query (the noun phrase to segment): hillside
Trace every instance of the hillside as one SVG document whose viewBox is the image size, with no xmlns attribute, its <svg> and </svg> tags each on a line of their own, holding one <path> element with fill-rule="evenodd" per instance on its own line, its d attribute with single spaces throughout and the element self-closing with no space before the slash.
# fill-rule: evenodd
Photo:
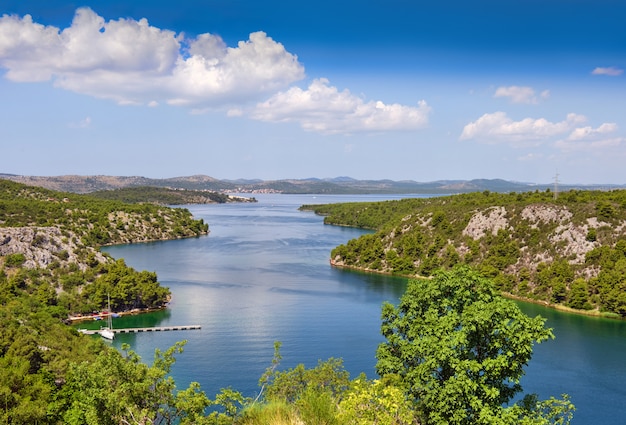
<svg viewBox="0 0 626 425">
<path fill-rule="evenodd" d="M 131 205 L 116 201 L 105 201 L 88 196 L 53 191 L 0 179 L 0 392 L 2 396 L 1 423 L 13 424 L 123 423 L 111 410 L 111 400 L 119 400 L 125 410 L 134 406 L 128 393 L 140 386 L 147 390 L 139 397 L 132 398 L 143 407 L 157 388 L 171 388 L 160 383 L 167 372 L 154 369 L 150 372 L 137 356 L 127 351 L 123 355 L 97 338 L 81 334 L 65 323 L 70 316 L 83 315 L 90 318 L 94 312 L 101 312 L 110 303 L 113 312 L 132 312 L 161 308 L 169 301 L 171 294 L 168 288 L 161 286 L 154 272 L 137 271 L 99 251 L 99 246 L 106 243 L 124 243 L 202 235 L 208 233 L 208 226 L 200 220 L 194 220 L 189 211 L 147 204 Z M 80 419 L 86 410 L 86 406 L 99 412 L 100 418 Z M 95 402 L 89 391 L 107 395 L 105 402 Z M 166 365 L 170 354 L 161 354 L 161 367 Z M 160 400 L 150 408 L 156 412 L 164 399 Z M 86 401 L 74 404 L 77 396 L 84 396 Z M 118 395 L 109 398 L 111 391 L 118 391 Z"/>
<path fill-rule="evenodd" d="M 124 188 L 147 186 L 174 189 L 238 193 L 327 194 L 406 194 L 410 193 L 433 194 L 448 194 L 465 193 L 488 190 L 494 192 L 520 192 L 534 190 L 544 190 L 555 187 L 553 183 L 541 184 L 506 181 L 501 179 L 447 180 L 427 182 L 382 180 L 359 180 L 348 177 L 327 178 L 289 179 L 265 181 L 261 180 L 222 180 L 202 175 L 156 179 L 134 176 L 79 176 L 75 175 L 55 176 L 24 176 L 8 174 L 0 174 L 0 178 L 34 186 L 42 187 L 54 190 L 78 193 L 87 193 Z M 624 188 L 624 185 L 561 185 L 558 190 L 563 191 L 575 189 L 611 189 Z"/>
<path fill-rule="evenodd" d="M 302 206 L 325 216 L 325 223 L 375 229 L 376 233 L 366 235 L 335 248 L 331 254 L 331 262 L 336 266 L 409 276 L 429 276 L 438 268 L 448 269 L 459 263 L 469 264 L 497 282 L 499 289 L 512 295 L 574 309 L 626 316 L 626 191 L 571 191 L 560 194 L 556 200 L 550 191 L 503 194 L 487 192 L 421 199 L 409 199 L 385 202 Z"/>
<path fill-rule="evenodd" d="M 169 295 L 169 289 L 160 287 L 153 273 L 137 272 L 126 266 L 122 260 L 115 261 L 98 250 L 101 245 L 143 242 L 198 236 L 208 234 L 208 225 L 201 220 L 195 220 L 189 211 L 148 204 L 132 204 L 98 199 L 90 196 L 60 192 L 0 180 L 0 279 L 2 273 L 10 279 L 6 283 L 28 291 L 43 288 L 50 294 L 47 302 L 62 306 L 71 314 L 101 310 L 105 305 L 105 293 L 110 292 L 114 309 L 151 308 L 163 306 Z M 118 281 L 125 281 L 124 285 L 118 285 Z"/>
<path fill-rule="evenodd" d="M 256 198 L 248 197 L 235 196 L 217 192 L 203 190 L 173 189 L 160 187 L 142 186 L 133 186 L 110 190 L 106 190 L 91 192 L 90 196 L 101 199 L 114 200 L 130 203 L 151 203 L 161 205 L 177 205 L 200 204 L 250 202 L 256 202 Z"/>
</svg>

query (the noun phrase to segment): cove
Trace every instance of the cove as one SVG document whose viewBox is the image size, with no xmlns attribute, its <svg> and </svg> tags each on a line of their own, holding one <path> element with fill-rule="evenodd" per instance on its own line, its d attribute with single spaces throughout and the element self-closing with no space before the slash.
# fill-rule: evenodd
<svg viewBox="0 0 626 425">
<path fill-rule="evenodd" d="M 324 225 L 322 217 L 297 210 L 303 204 L 399 199 L 403 196 L 273 195 L 255 195 L 259 203 L 185 206 L 210 225 L 210 235 L 198 238 L 107 247 L 103 250 L 139 270 L 156 271 L 161 283 L 171 289 L 173 297 L 168 310 L 115 319 L 114 327 L 139 327 L 201 324 L 202 330 L 137 334 L 118 334 L 113 344 L 119 348 L 127 342 L 147 363 L 151 362 L 155 348 L 164 349 L 183 339 L 188 340 L 184 353 L 179 355 L 171 373 L 181 389 L 196 380 L 210 397 L 229 386 L 252 398 L 258 391 L 258 379 L 271 362 L 274 341 L 282 341 L 282 370 L 303 362 L 309 368 L 330 357 L 341 358 L 353 378 L 363 371 L 370 379 L 375 377 L 375 350 L 380 341 L 380 311 L 383 301 L 397 302 L 406 287 L 406 279 L 335 269 L 328 264 L 331 248 L 364 234 L 364 230 Z M 526 393 L 537 393 L 542 399 L 568 392 L 577 408 L 573 424 L 609 424 L 622 422 L 626 375 L 626 322 L 572 315 L 521 302 L 520 307 L 529 315 L 541 314 L 555 333 L 557 339 L 537 345 L 522 384 Z"/>
</svg>

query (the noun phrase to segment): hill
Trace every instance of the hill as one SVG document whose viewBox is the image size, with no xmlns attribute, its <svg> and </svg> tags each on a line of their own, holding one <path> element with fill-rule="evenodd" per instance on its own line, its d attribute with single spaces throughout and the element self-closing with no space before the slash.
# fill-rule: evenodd
<svg viewBox="0 0 626 425">
<path fill-rule="evenodd" d="M 176 205 L 199 204 L 247 202 L 256 202 L 256 198 L 248 197 L 235 196 L 217 192 L 202 190 L 174 189 L 160 187 L 140 186 L 133 186 L 110 190 L 106 190 L 91 192 L 90 196 L 101 199 L 116 200 L 128 203 L 151 203 L 161 205 Z"/>
<path fill-rule="evenodd" d="M 409 276 L 429 276 L 439 268 L 448 269 L 459 263 L 471 265 L 495 281 L 503 292 L 523 298 L 584 311 L 613 314 L 626 317 L 626 191 L 573 191 L 559 194 L 557 200 L 550 191 L 503 194 L 488 192 L 384 202 L 302 206 L 325 216 L 325 223 L 375 229 L 375 233 L 365 235 L 336 248 L 331 252 L 331 262 L 336 266 Z"/>
<path fill-rule="evenodd" d="M 148 186 L 175 189 L 237 193 L 274 193 L 297 194 L 406 194 L 410 193 L 433 194 L 449 194 L 474 192 L 488 190 L 492 192 L 519 192 L 554 188 L 554 184 L 539 184 L 507 181 L 500 179 L 447 180 L 428 182 L 381 180 L 358 180 L 347 177 L 341 177 L 325 179 L 312 178 L 304 179 L 290 179 L 266 181 L 260 180 L 220 180 L 207 176 L 199 175 L 161 179 L 153 179 L 144 177 L 102 176 L 78 176 L 74 175 L 58 176 L 25 176 L 6 174 L 0 174 L 0 178 L 35 186 L 61 191 L 80 193 L 86 193 L 132 187 Z M 561 185 L 558 190 L 565 191 L 575 189 L 611 189 L 624 188 L 624 185 Z"/>
<path fill-rule="evenodd" d="M 45 288 L 47 300 L 55 305 L 63 305 L 68 314 L 84 313 L 102 309 L 106 304 L 106 292 L 110 293 L 114 309 L 150 308 L 164 306 L 170 291 L 160 287 L 153 273 L 139 273 L 127 267 L 122 260 L 115 261 L 98 250 L 101 245 L 141 242 L 197 236 L 208 234 L 208 225 L 201 220 L 195 220 L 189 211 L 148 204 L 129 204 L 117 201 L 103 200 L 86 195 L 61 192 L 0 180 L 0 279 L 4 267 L 9 284 L 28 291 Z M 124 280 L 124 285 L 117 285 L 118 280 Z"/>
</svg>

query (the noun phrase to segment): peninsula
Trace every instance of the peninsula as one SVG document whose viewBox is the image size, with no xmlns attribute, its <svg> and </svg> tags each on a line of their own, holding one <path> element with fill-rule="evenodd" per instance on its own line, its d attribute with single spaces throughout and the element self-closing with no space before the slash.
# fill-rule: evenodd
<svg viewBox="0 0 626 425">
<path fill-rule="evenodd" d="M 449 269 L 459 264 L 469 265 L 495 282 L 499 290 L 509 296 L 587 314 L 626 318 L 626 190 L 584 191 L 574 190 L 557 194 L 547 190 L 504 194 L 486 191 L 468 194 L 381 202 L 320 205 L 306 205 L 300 208 L 325 215 L 325 224 L 352 226 L 376 230 L 333 249 L 330 262 L 335 266 L 413 277 L 430 276 L 438 269 Z"/>
</svg>

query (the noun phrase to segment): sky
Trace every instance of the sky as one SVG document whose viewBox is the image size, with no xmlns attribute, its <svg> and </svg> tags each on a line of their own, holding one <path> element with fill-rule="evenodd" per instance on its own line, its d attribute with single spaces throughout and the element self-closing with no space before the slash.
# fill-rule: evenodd
<svg viewBox="0 0 626 425">
<path fill-rule="evenodd" d="M 162 178 L 201 174 L 220 179 L 286 179 L 350 177 L 357 179 L 431 181 L 494 178 L 533 183 L 596 184 L 626 184 L 626 3 L 622 0 L 360 0 L 300 2 L 281 0 L 85 0 L 81 2 L 54 0 L 1 0 L 0 5 L 0 173 L 41 176 L 76 175 L 111 175 Z"/>
</svg>

